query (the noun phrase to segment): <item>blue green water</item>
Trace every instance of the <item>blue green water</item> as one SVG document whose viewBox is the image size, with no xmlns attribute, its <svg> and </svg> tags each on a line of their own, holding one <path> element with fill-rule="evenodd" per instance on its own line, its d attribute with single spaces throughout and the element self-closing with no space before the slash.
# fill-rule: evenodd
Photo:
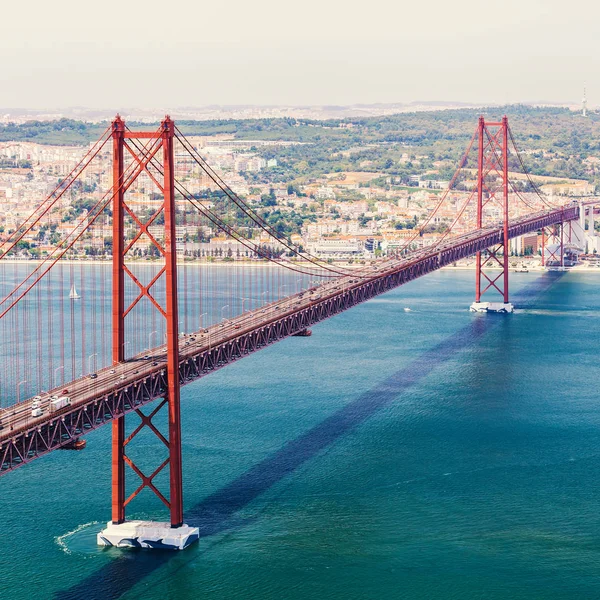
<svg viewBox="0 0 600 600">
<path fill-rule="evenodd" d="M 535 273 L 510 275 L 514 297 L 530 305 L 510 316 L 475 315 L 466 311 L 473 295 L 473 273 L 435 273 L 314 327 L 312 337 L 288 339 L 183 389 L 183 457 L 187 522 L 201 527 L 202 538 L 196 546 L 178 554 L 96 549 L 95 534 L 110 515 L 110 428 L 90 434 L 83 452 L 56 452 L 0 479 L 0 599 L 97 599 L 300 599 L 362 600 L 381 599 L 559 599 L 600 597 L 600 433 L 598 343 L 600 308 L 600 278 L 594 274 L 565 274 L 544 290 L 550 278 Z M 130 518 L 165 518 L 164 509 L 146 492 L 131 504 Z M 146 434 L 135 448 L 141 461 L 161 463 L 161 443 Z"/>
</svg>

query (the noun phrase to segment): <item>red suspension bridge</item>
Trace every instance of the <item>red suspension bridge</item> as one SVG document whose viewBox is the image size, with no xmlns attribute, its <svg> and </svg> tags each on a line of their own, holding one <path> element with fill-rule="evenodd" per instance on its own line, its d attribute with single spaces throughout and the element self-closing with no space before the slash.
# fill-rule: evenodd
<svg viewBox="0 0 600 600">
<path fill-rule="evenodd" d="M 73 445 L 86 433 L 111 422 L 112 428 L 112 521 L 99 538 L 100 543 L 183 548 L 198 536 L 183 524 L 180 387 L 286 337 L 302 334 L 312 325 L 460 259 L 476 256 L 475 310 L 512 311 L 509 294 L 509 240 L 540 230 L 549 249 L 541 255 L 555 267 L 565 266 L 565 248 L 583 208 L 575 203 L 556 207 L 540 194 L 525 169 L 507 121 L 486 122 L 482 116 L 449 186 L 420 225 L 393 254 L 356 268 L 330 263 L 295 246 L 263 217 L 262 212 L 234 193 L 168 116 L 156 131 L 132 131 L 118 116 L 75 168 L 0 246 L 0 327 L 3 343 L 0 371 L 0 476 L 52 451 Z M 14 260 L 20 242 L 37 231 L 41 240 L 56 228 L 57 211 L 85 193 L 91 197 L 85 212 L 45 256 L 36 262 Z M 185 259 L 182 229 L 196 231 L 199 239 L 222 238 L 227 257 L 235 253 L 236 260 L 217 265 L 208 260 L 200 266 Z M 126 521 L 126 507 L 144 488 L 155 494 L 169 511 L 168 525 Z M 112 262 L 83 263 L 75 261 L 77 249 L 92 242 L 98 231 L 112 239 Z M 164 457 L 134 461 L 136 439 L 143 430 L 156 435 L 165 446 Z M 422 246 L 423 234 L 450 204 L 456 215 L 444 233 L 429 246 Z M 137 413 L 137 426 L 126 428 L 126 414 Z M 157 400 L 148 413 L 141 409 Z M 215 192 L 206 194 L 206 181 Z M 521 179 L 509 176 L 520 171 Z"/>
</svg>

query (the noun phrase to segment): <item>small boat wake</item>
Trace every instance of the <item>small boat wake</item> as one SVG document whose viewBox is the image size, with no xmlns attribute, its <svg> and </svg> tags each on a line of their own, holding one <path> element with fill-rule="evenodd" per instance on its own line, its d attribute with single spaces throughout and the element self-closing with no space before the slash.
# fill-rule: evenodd
<svg viewBox="0 0 600 600">
<path fill-rule="evenodd" d="M 97 521 L 93 521 L 88 523 L 80 525 L 71 531 L 59 536 L 55 537 L 55 541 L 62 551 L 69 555 L 74 552 L 79 553 L 89 553 L 97 551 L 96 539 L 97 529 L 90 530 L 93 526 L 101 524 Z M 92 543 L 93 549 L 90 545 L 90 538 L 93 537 Z"/>
</svg>

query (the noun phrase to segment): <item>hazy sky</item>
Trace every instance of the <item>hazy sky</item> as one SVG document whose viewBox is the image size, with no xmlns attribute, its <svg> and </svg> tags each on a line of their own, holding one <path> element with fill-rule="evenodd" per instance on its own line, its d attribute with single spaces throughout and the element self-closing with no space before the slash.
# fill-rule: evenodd
<svg viewBox="0 0 600 600">
<path fill-rule="evenodd" d="M 0 9 L 0 107 L 44 108 L 73 106 L 158 108 L 218 104 L 338 104 L 443 100 L 474 102 L 506 102 L 533 101 L 580 102 L 586 80 L 590 105 L 600 104 L 600 4 L 592 1 L 524 0 L 459 0 L 369 1 L 307 0 L 292 2 L 269 0 L 189 1 L 87 0 L 4 2 Z"/>
</svg>

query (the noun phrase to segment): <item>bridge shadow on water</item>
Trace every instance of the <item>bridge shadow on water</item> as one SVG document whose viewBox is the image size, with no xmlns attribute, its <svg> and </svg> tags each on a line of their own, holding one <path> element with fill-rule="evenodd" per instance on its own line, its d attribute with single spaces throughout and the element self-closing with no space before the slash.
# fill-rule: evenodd
<svg viewBox="0 0 600 600">
<path fill-rule="evenodd" d="M 233 481 L 201 501 L 186 513 L 185 519 L 188 524 L 199 527 L 201 539 L 241 526 L 235 518 L 237 512 L 349 432 L 360 425 L 377 411 L 389 404 L 459 352 L 470 346 L 501 321 L 501 317 L 476 315 L 470 323 L 386 379 L 297 438 L 292 440 Z M 173 552 L 145 551 L 124 551 L 120 556 L 68 589 L 55 592 L 55 600 L 116 600 L 147 576 L 180 554 Z M 562 272 L 545 273 L 513 297 L 517 306 L 526 308 L 538 296 L 562 276 Z"/>
</svg>

